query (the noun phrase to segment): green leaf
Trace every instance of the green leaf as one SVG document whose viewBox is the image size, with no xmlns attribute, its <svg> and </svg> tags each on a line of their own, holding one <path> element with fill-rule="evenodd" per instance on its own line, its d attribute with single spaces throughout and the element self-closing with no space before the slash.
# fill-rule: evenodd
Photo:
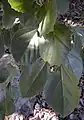
<svg viewBox="0 0 84 120">
<path fill-rule="evenodd" d="M 57 6 L 57 12 L 61 13 L 65 13 L 69 8 L 69 0 L 61 0 L 63 1 L 59 0 L 56 0 L 57 4 L 56 2 Z"/>
<path fill-rule="evenodd" d="M 41 22 L 39 26 L 38 32 L 39 30 L 40 34 L 40 35 L 44 35 L 50 33 L 48 32 L 53 31 L 53 29 L 56 19 L 56 0 L 49 0 L 49 1 L 46 7 L 46 13 L 44 18 Z"/>
<path fill-rule="evenodd" d="M 27 13 L 22 13 L 24 14 L 20 15 L 20 18 L 19 16 L 21 24 L 31 31 L 32 30 L 37 29 L 39 24 L 39 21 L 35 15 L 33 17 L 31 14 Z"/>
<path fill-rule="evenodd" d="M 20 84 L 21 92 L 23 97 L 31 97 L 39 93 L 42 89 L 46 81 L 47 66 L 47 63 L 46 63 L 40 58 L 35 61 L 37 62 L 33 62 L 35 63 L 28 65 L 30 66 L 25 66 L 23 67 L 23 71 L 20 78 Z"/>
<path fill-rule="evenodd" d="M 30 31 L 29 33 L 29 30 L 25 29 L 21 29 L 17 31 L 13 37 L 12 40 L 11 49 L 12 47 L 12 53 L 16 61 L 20 61 L 21 58 L 26 50 L 30 40 L 33 36 L 35 34 L 36 30 Z"/>
<path fill-rule="evenodd" d="M 22 58 L 21 59 L 20 64 L 22 65 L 26 65 L 34 63 L 36 60 L 37 59 L 40 57 L 39 48 L 34 45 L 34 48 L 31 48 L 31 45 L 29 44 L 27 49 Z"/>
<path fill-rule="evenodd" d="M 36 6 L 35 1 L 27 0 L 17 0 L 19 1 L 15 0 L 8 0 L 9 3 L 13 9 L 19 12 L 23 12 L 21 13 L 27 12 L 27 11 L 32 13 L 36 11 L 33 10 L 35 10 L 34 6 L 35 8 L 34 3 Z"/>
<path fill-rule="evenodd" d="M 43 38 L 45 39 L 43 44 L 41 44 L 39 45 L 40 53 L 41 57 L 45 60 L 43 61 L 47 61 L 50 63 L 48 64 L 55 65 L 53 64 L 59 65 L 63 63 L 64 65 L 66 57 L 68 53 L 70 50 L 71 45 L 70 41 L 71 43 L 70 36 L 70 32 L 69 27 L 68 29 L 65 25 L 57 24 L 55 27 L 55 28 L 54 32 L 52 32 L 45 36 L 47 37 Z M 42 41 L 42 40 L 43 39 L 39 40 Z"/>
<path fill-rule="evenodd" d="M 49 104 L 50 105 L 52 106 L 55 111 L 60 113 L 61 115 L 65 117 L 66 116 L 71 112 L 73 111 L 76 106 L 79 102 L 79 91 L 77 86 L 78 82 L 78 80 L 71 71 L 67 68 L 63 66 L 62 65 L 59 69 L 58 67 L 58 70 L 54 72 L 49 72 L 47 77 L 47 81 L 44 88 L 43 94 L 46 100 Z"/>
</svg>

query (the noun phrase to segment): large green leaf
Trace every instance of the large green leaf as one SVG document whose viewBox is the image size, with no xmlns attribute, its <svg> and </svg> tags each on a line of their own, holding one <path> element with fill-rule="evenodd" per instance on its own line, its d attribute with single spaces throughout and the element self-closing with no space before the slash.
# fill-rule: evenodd
<svg viewBox="0 0 84 120">
<path fill-rule="evenodd" d="M 28 67 L 28 65 L 23 67 L 23 71 L 20 78 L 20 84 L 21 92 L 24 97 L 31 97 L 39 93 L 42 89 L 46 81 L 47 67 L 47 63 L 46 63 L 40 58 L 35 61 L 37 62 L 33 62 L 35 63 L 29 65 Z"/>
<path fill-rule="evenodd" d="M 57 24 L 56 24 L 54 32 L 52 32 L 45 36 L 47 37 L 44 38 L 45 40 L 43 44 L 40 44 L 40 54 L 42 58 L 46 61 L 47 61 L 52 65 L 56 64 L 59 65 L 62 63 L 64 63 L 67 55 L 70 50 L 71 44 L 70 36 L 70 32 L 69 27 L 68 29 L 65 25 Z M 39 40 L 42 41 L 42 40 L 43 39 Z"/>
<path fill-rule="evenodd" d="M 38 29 L 40 33 L 40 35 L 44 35 L 50 32 L 51 31 L 53 31 L 53 29 L 56 19 L 56 0 L 49 0 L 49 1 L 46 7 L 46 11 L 47 11 L 44 18 L 41 22 L 39 26 L 39 29 Z"/>
<path fill-rule="evenodd" d="M 9 3 L 13 9 L 19 12 L 23 12 L 21 13 L 27 12 L 27 11 L 33 15 L 34 15 L 34 13 L 41 7 L 37 5 L 35 1 L 27 0 L 17 0 L 19 1 L 15 0 L 8 0 Z"/>
<path fill-rule="evenodd" d="M 23 55 L 26 50 L 27 47 L 31 38 L 32 38 L 36 31 L 37 30 L 35 30 L 28 32 L 30 31 L 26 29 L 22 29 L 18 31 L 17 31 L 13 37 L 12 40 L 11 49 L 12 47 L 12 53 L 16 61 L 19 61 Z"/>
<path fill-rule="evenodd" d="M 78 80 L 71 71 L 67 68 L 63 66 L 61 66 L 57 71 L 53 72 L 49 72 L 47 77 L 47 81 L 44 88 L 43 94 L 46 100 L 54 109 L 54 111 L 55 109 L 57 113 L 58 111 L 62 116 L 66 116 L 67 115 L 72 111 L 73 111 L 77 104 L 78 104 L 79 100 L 79 91 L 77 86 L 78 82 Z"/>
<path fill-rule="evenodd" d="M 69 8 L 69 0 L 56 0 L 57 4 L 56 2 L 57 8 L 57 12 L 62 13 L 66 12 Z"/>
</svg>

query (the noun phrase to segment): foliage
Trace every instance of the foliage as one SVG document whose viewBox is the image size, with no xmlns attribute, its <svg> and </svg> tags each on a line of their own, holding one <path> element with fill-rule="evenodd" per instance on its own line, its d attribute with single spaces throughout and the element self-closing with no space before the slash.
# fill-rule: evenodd
<svg viewBox="0 0 84 120">
<path fill-rule="evenodd" d="M 43 97 L 45 97 L 46 101 L 59 113 L 63 116 L 67 115 L 75 108 L 79 101 L 79 91 L 77 86 L 78 82 L 83 70 L 83 64 L 82 60 L 83 52 L 84 50 L 82 49 L 83 43 L 84 33 L 84 29 L 78 27 L 72 28 L 63 24 L 59 23 L 58 19 L 57 18 L 59 13 L 65 12 L 69 5 L 68 0 L 64 0 L 61 2 L 57 0 L 31 0 L 7 0 L 3 0 L 0 4 L 1 9 L 0 14 L 0 23 L 2 23 L 0 29 L 0 70 L 3 68 L 7 70 L 7 75 L 5 75 L 5 72 L 1 72 L 0 79 L 0 108 L 2 112 L 3 110 L 5 114 L 11 114 L 15 109 L 14 98 L 16 94 L 17 94 L 15 89 L 13 89 L 12 85 L 15 80 L 17 76 L 17 80 L 20 80 L 19 85 L 20 85 L 20 89 L 23 97 L 31 97 L 36 95 L 40 93 L 39 92 L 43 91 Z M 10 57 L 8 58 L 11 52 L 12 56 L 13 54 L 14 60 L 12 61 Z M 16 17 L 18 17 L 18 19 L 15 23 Z M 18 77 L 17 74 L 18 72 L 20 72 L 19 73 Z M 55 65 L 57 67 L 54 69 Z M 80 53 L 82 54 L 80 57 Z M 3 15 L 2 13 L 3 10 Z M 20 70 L 19 68 L 20 65 Z"/>
</svg>

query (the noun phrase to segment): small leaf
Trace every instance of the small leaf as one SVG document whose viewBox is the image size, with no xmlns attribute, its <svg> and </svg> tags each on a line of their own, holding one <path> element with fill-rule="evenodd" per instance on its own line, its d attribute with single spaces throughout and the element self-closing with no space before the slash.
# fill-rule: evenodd
<svg viewBox="0 0 84 120">
<path fill-rule="evenodd" d="M 36 60 L 37 61 L 32 64 L 28 66 L 24 66 L 22 74 L 20 78 L 20 84 L 21 92 L 24 98 L 25 97 L 31 97 L 39 93 L 42 89 L 46 81 L 47 66 L 47 63 L 46 63 L 40 58 Z"/>
<path fill-rule="evenodd" d="M 40 34 L 40 35 L 44 35 L 50 33 L 48 32 L 53 31 L 53 29 L 56 19 L 56 0 L 49 0 L 49 1 L 46 7 L 46 13 L 44 18 L 41 22 L 39 26 L 38 32 L 39 30 Z"/>
<path fill-rule="evenodd" d="M 33 36 L 35 34 L 36 30 L 30 31 L 29 33 L 29 30 L 25 29 L 20 29 L 20 30 L 16 32 L 12 39 L 12 43 L 11 47 L 12 49 L 12 53 L 16 61 L 20 61 L 21 58 L 26 50 L 30 40 Z"/>
<path fill-rule="evenodd" d="M 61 115 L 65 117 L 66 116 L 71 112 L 73 111 L 76 106 L 79 102 L 79 91 L 77 86 L 78 82 L 78 80 L 71 71 L 67 68 L 63 66 L 61 66 L 60 69 L 59 69 L 56 71 L 51 73 L 51 72 L 48 73 L 47 80 L 46 84 L 44 88 L 43 94 L 47 102 L 52 106 L 55 111 L 60 113 Z"/>
</svg>

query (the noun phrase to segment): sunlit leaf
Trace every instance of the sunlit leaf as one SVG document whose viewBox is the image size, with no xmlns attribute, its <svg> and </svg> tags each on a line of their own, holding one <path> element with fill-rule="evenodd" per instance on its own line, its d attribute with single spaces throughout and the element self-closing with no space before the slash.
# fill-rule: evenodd
<svg viewBox="0 0 84 120">
<path fill-rule="evenodd" d="M 51 31 L 53 31 L 53 29 L 56 19 L 56 0 L 50 0 L 47 5 L 46 8 L 46 13 L 44 18 L 41 22 L 39 26 L 39 29 L 38 29 L 40 33 L 40 35 L 44 35 L 50 32 Z"/>
<path fill-rule="evenodd" d="M 16 61 L 20 61 L 21 58 L 26 50 L 30 40 L 33 36 L 35 34 L 36 30 L 35 30 L 28 32 L 30 31 L 26 29 L 22 29 L 18 31 L 17 31 L 13 37 L 12 39 L 12 43 L 11 47 L 12 49 L 12 53 Z"/>
<path fill-rule="evenodd" d="M 19 12 L 23 12 L 22 13 L 26 11 L 31 8 L 31 7 L 33 3 L 33 2 L 28 0 L 22 1 L 24 0 L 17 0 L 19 1 L 15 0 L 8 0 L 8 1 L 13 9 L 14 9 Z"/>
<path fill-rule="evenodd" d="M 40 53 L 41 57 L 45 60 L 43 61 L 48 61 L 51 65 L 55 65 L 53 64 L 59 65 L 63 63 L 64 65 L 65 60 L 67 55 L 70 50 L 71 46 L 70 34 L 69 27 L 68 29 L 65 25 L 57 24 L 55 27 L 55 28 L 54 32 L 52 32 L 45 36 L 47 37 L 43 38 L 45 39 L 44 43 L 39 45 Z"/>
</svg>

